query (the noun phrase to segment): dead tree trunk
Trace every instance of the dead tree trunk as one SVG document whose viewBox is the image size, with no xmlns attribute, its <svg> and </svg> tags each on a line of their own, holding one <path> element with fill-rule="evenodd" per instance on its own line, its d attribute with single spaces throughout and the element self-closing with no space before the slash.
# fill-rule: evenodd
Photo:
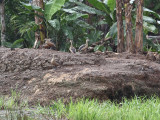
<svg viewBox="0 0 160 120">
<path fill-rule="evenodd" d="M 143 48 L 143 0 L 136 0 L 137 8 L 136 12 L 137 16 L 136 17 L 136 27 L 135 34 L 136 32 L 135 37 L 135 45 L 136 49 L 135 47 L 136 53 L 141 52 L 142 52 Z"/>
<path fill-rule="evenodd" d="M 5 20 L 5 0 L 2 0 L 2 3 L 0 3 L 0 7 L 1 19 L 1 46 L 4 47 L 4 43 L 6 40 L 5 41 L 6 36 L 5 33 L 6 29 Z"/>
<path fill-rule="evenodd" d="M 116 0 L 116 9 L 117 23 L 117 37 L 118 41 L 117 52 L 119 52 L 120 53 L 125 51 L 124 36 L 123 22 L 122 13 L 122 4 L 123 6 L 122 0 Z"/>
<path fill-rule="evenodd" d="M 132 19 L 131 15 L 132 9 L 132 5 L 128 2 L 130 2 L 130 0 L 126 0 L 125 3 L 126 7 L 125 5 L 125 14 L 126 28 L 126 48 L 127 52 L 134 53 L 134 49 L 133 38 L 132 27 L 132 23 L 131 19 Z"/>
<path fill-rule="evenodd" d="M 35 22 L 38 26 L 39 24 L 39 31 L 35 32 L 35 39 L 34 48 L 37 48 L 38 47 L 38 43 L 39 41 L 41 46 L 44 42 L 44 39 L 46 35 L 45 36 L 46 31 L 45 33 L 45 27 L 43 23 L 43 19 L 38 17 L 39 16 L 35 16 Z M 33 5 L 41 7 L 43 9 L 44 9 L 44 5 L 43 0 L 33 0 Z M 41 16 L 43 16 L 43 14 L 36 11 L 35 12 L 35 13 Z"/>
</svg>

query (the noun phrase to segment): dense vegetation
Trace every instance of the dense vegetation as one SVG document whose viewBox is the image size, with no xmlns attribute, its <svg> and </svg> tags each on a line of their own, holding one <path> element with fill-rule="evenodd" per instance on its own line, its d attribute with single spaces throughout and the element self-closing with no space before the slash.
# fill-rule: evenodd
<svg viewBox="0 0 160 120">
<path fill-rule="evenodd" d="M 72 39 L 74 42 L 74 46 L 77 47 L 84 43 L 87 38 L 91 39 L 90 40 L 90 44 L 97 41 L 101 40 L 107 37 L 111 37 L 113 39 L 107 42 L 109 46 L 96 46 L 96 50 L 100 49 L 101 51 L 109 50 L 116 51 L 115 46 L 117 46 L 117 28 L 116 11 L 115 6 L 116 8 L 116 0 L 94 0 L 96 1 L 88 0 L 63 0 L 60 2 L 57 0 L 44 0 L 44 10 L 38 7 L 31 4 L 31 0 L 5 0 L 5 6 L 6 36 L 6 40 L 5 47 L 19 47 L 23 48 L 25 47 L 29 48 L 33 47 L 35 39 L 35 32 L 41 33 L 40 26 L 35 23 L 35 15 L 44 20 L 41 24 L 46 28 L 45 35 L 46 38 L 51 38 L 54 43 L 56 43 L 57 49 L 64 51 L 68 51 L 69 45 L 67 39 Z M 146 39 L 146 35 L 155 35 L 159 34 L 160 27 L 160 17 L 159 12 L 160 4 L 158 0 L 145 0 L 144 3 L 143 31 L 144 33 L 144 49 L 147 50 L 156 51 L 160 52 L 160 46 L 157 41 L 153 43 L 151 39 Z M 131 0 L 133 5 L 132 16 L 133 20 L 132 21 L 134 24 L 135 18 L 135 6 L 134 0 Z M 43 13 L 43 17 L 41 14 L 36 14 L 35 11 Z M 133 35 L 135 30 L 135 26 L 133 23 Z"/>
</svg>

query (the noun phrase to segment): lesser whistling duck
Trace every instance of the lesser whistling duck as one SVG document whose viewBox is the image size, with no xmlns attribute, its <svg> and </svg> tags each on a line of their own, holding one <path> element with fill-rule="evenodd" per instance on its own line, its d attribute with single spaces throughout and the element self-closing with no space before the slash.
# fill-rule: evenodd
<svg viewBox="0 0 160 120">
<path fill-rule="evenodd" d="M 87 39 L 86 42 L 87 43 L 80 46 L 78 51 L 82 52 L 80 51 L 86 51 L 88 49 L 88 45 L 89 39 Z"/>
</svg>

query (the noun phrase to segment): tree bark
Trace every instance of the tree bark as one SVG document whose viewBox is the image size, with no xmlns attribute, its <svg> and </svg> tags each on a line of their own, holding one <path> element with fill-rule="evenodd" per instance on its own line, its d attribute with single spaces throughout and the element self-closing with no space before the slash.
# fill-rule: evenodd
<svg viewBox="0 0 160 120">
<path fill-rule="evenodd" d="M 120 53 L 125 51 L 124 36 L 123 22 L 122 13 L 122 4 L 123 6 L 122 0 L 116 0 L 116 9 L 117 23 L 117 37 L 118 41 L 117 52 Z"/>
<path fill-rule="evenodd" d="M 6 38 L 5 40 L 6 36 L 5 33 L 6 29 L 5 18 L 5 0 L 3 0 L 1 4 L 0 5 L 1 21 L 1 46 L 4 47 L 4 42 L 6 42 Z"/>
<path fill-rule="evenodd" d="M 39 25 L 39 29 L 40 31 L 35 32 L 35 39 L 34 48 L 37 48 L 38 47 L 38 43 L 39 41 L 41 46 L 44 42 L 44 41 L 46 34 L 46 32 L 45 27 L 43 23 L 43 19 L 38 17 L 38 16 L 35 15 L 35 23 Z M 33 0 L 33 5 L 41 7 L 43 9 L 44 9 L 44 5 L 43 0 Z M 36 11 L 35 12 L 35 13 L 41 16 L 43 16 L 43 14 Z"/>
<path fill-rule="evenodd" d="M 131 1 L 127 0 L 125 2 L 125 14 L 126 28 L 126 48 L 127 52 L 134 53 L 134 49 L 133 38 L 132 27 L 132 23 L 131 18 L 132 20 L 131 14 L 132 10 L 132 6 L 129 2 Z"/>
<path fill-rule="evenodd" d="M 136 27 L 135 34 L 136 32 L 135 37 L 135 45 L 136 49 L 135 47 L 136 53 L 140 52 L 141 53 L 143 49 L 143 0 L 136 0 L 137 7 L 136 14 L 137 14 L 136 19 Z"/>
</svg>

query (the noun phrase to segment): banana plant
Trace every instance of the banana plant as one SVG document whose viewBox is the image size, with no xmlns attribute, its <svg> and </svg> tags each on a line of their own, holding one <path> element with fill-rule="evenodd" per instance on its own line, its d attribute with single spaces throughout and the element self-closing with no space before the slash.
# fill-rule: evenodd
<svg viewBox="0 0 160 120">
<path fill-rule="evenodd" d="M 101 11 L 97 10 L 79 2 L 77 2 L 70 0 L 65 4 L 65 0 L 60 1 L 58 0 L 50 0 L 50 1 L 45 3 L 45 8 L 43 11 L 40 7 L 34 6 L 30 4 L 21 2 L 24 6 L 25 8 L 30 10 L 31 13 L 34 10 L 40 12 L 44 14 L 44 18 L 43 16 L 36 15 L 44 19 L 45 23 L 44 23 L 47 27 L 47 36 L 49 37 L 51 36 L 57 44 L 58 48 L 65 48 L 66 38 L 73 39 L 75 39 L 75 37 L 79 36 L 78 39 L 83 36 L 86 36 L 78 33 L 86 33 L 84 32 L 88 29 L 94 29 L 94 27 L 88 24 L 83 20 L 87 18 L 88 18 L 88 14 L 83 12 L 91 12 L 94 14 L 102 14 Z M 68 5 L 74 4 L 74 7 L 68 8 Z M 51 31 L 54 31 L 54 33 L 51 33 Z M 63 8 L 60 7 L 64 6 L 63 7 Z M 49 30 L 52 29 L 54 30 Z M 33 14 L 35 14 L 34 12 Z M 55 37 L 56 35 L 56 39 Z M 82 8 L 84 9 L 81 9 Z M 78 28 L 80 29 L 77 29 Z"/>
<path fill-rule="evenodd" d="M 143 34 L 144 38 L 143 36 L 144 45 L 146 44 L 147 40 L 146 35 L 149 33 L 157 34 L 158 32 L 158 28 L 156 27 L 160 25 L 160 15 L 157 13 L 147 8 L 143 7 L 143 28 L 144 34 L 143 32 L 144 36 Z M 106 37 L 111 37 L 113 38 L 116 45 L 117 45 L 117 23 L 115 22 L 110 28 L 109 32 L 107 33 Z M 132 10 L 133 16 L 132 15 L 133 29 L 133 34 L 135 30 L 135 19 L 136 17 L 134 13 L 135 11 L 135 9 Z M 123 22 L 124 28 L 125 28 L 125 19 Z M 124 30 L 124 35 L 126 35 L 125 29 Z M 132 4 L 134 4 L 133 2 Z"/>
<path fill-rule="evenodd" d="M 40 24 L 39 28 L 37 30 L 41 31 L 40 32 L 41 40 L 43 41 L 45 36 L 46 35 L 43 35 L 41 34 L 43 30 L 43 33 L 45 33 L 46 29 L 45 25 L 47 21 L 48 23 L 49 19 L 50 21 L 52 17 L 58 10 L 60 10 L 63 5 L 64 5 L 65 1 L 66 0 L 49 0 L 51 1 L 44 2 L 44 7 L 45 5 L 44 9 L 43 9 L 38 6 L 36 6 L 30 3 L 27 3 L 21 2 L 25 8 L 30 10 L 30 12 L 36 11 L 38 12 L 33 13 L 41 19 L 41 20 L 38 21 L 42 21 Z M 35 40 L 34 49 L 37 44 L 38 40 L 38 39 Z M 42 14 L 39 14 L 40 13 Z"/>
</svg>

